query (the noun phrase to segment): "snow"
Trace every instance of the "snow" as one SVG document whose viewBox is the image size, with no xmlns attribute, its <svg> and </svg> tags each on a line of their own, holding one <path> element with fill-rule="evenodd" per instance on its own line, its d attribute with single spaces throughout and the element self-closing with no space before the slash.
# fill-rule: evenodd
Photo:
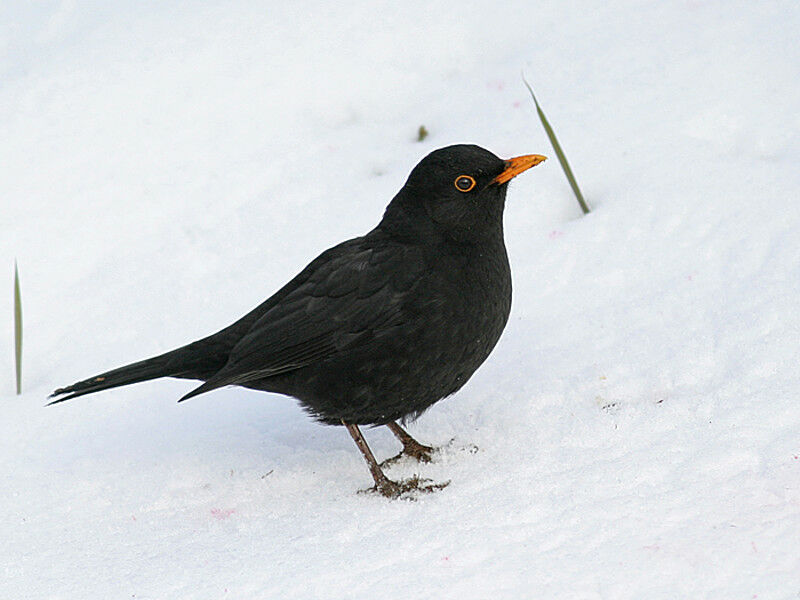
<svg viewBox="0 0 800 600">
<path fill-rule="evenodd" d="M 793 599 L 800 596 L 800 240 L 799 8 L 796 2 L 503 2 L 310 3 L 115 3 L 66 1 L 6 4 L 0 10 L 0 254 L 7 270 L 7 292 L 0 297 L 0 338 L 9 342 L 0 356 L 0 540 L 0 598 L 344 598 Z M 514 181 L 510 189 L 505 227 L 516 287 L 511 319 L 498 348 L 465 388 L 409 426 L 413 436 L 443 448 L 433 465 L 399 464 L 388 472 L 396 479 L 417 473 L 449 487 L 402 502 L 356 492 L 371 482 L 359 453 L 344 431 L 315 424 L 288 398 L 229 388 L 176 405 L 192 382 L 159 380 L 44 408 L 45 397 L 54 388 L 210 334 L 257 305 L 324 248 L 372 228 L 416 161 L 434 148 L 461 142 L 481 144 L 503 157 L 540 152 L 553 158 Z M 581 217 L 520 78 L 525 69 L 595 212 Z M 14 257 L 19 261 L 25 316 L 24 395 L 14 396 L 11 288 Z M 380 459 L 399 449 L 382 427 L 364 432 Z M 431 133 L 423 143 L 414 140 L 422 123 Z"/>
</svg>

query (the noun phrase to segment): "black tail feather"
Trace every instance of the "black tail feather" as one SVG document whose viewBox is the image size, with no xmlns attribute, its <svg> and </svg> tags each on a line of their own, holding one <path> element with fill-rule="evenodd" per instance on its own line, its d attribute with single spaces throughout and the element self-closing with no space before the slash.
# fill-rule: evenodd
<svg viewBox="0 0 800 600">
<path fill-rule="evenodd" d="M 109 371 L 56 390 L 50 396 L 53 400 L 47 406 L 81 396 L 117 387 L 163 377 L 171 377 L 209 381 L 226 363 L 231 349 L 238 341 L 242 334 L 259 313 L 254 311 L 233 325 L 205 338 L 163 354 Z"/>
<path fill-rule="evenodd" d="M 57 398 L 46 405 L 50 406 L 77 397 L 117 387 L 167 376 L 176 375 L 171 367 L 175 366 L 174 352 L 165 354 L 141 361 L 106 372 L 54 391 L 49 397 Z"/>
</svg>

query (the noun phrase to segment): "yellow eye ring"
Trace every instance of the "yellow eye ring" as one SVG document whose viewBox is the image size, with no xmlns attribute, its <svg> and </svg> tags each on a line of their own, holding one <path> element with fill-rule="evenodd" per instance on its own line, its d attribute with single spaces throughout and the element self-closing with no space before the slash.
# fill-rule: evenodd
<svg viewBox="0 0 800 600">
<path fill-rule="evenodd" d="M 468 192 L 472 190 L 475 186 L 476 182 L 474 178 L 468 175 L 460 175 L 455 179 L 454 184 L 457 189 L 462 192 Z"/>
</svg>

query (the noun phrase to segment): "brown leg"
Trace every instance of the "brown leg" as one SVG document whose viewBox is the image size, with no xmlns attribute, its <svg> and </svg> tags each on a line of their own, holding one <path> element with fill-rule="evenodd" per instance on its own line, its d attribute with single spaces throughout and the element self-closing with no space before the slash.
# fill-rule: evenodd
<svg viewBox="0 0 800 600">
<path fill-rule="evenodd" d="M 399 484 L 387 478 L 382 471 L 357 425 L 345 423 L 342 419 L 342 424 L 345 426 L 361 452 L 366 461 L 375 483 L 375 489 L 384 496 L 393 498 L 399 496 L 403 490 Z"/>
<path fill-rule="evenodd" d="M 403 452 L 396 458 L 400 458 L 403 455 L 411 456 L 417 460 L 424 463 L 431 462 L 431 455 L 434 450 L 433 448 L 422 444 L 417 441 L 396 422 L 390 422 L 386 425 L 403 445 Z"/>
</svg>

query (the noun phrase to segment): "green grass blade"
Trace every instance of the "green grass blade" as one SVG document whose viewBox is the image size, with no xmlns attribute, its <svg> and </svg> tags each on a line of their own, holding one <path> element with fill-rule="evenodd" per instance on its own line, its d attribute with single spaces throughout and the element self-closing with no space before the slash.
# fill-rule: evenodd
<svg viewBox="0 0 800 600">
<path fill-rule="evenodd" d="M 22 393 L 22 385 L 21 380 L 22 370 L 22 316 L 21 297 L 18 270 L 16 260 L 15 262 L 14 297 L 14 320 L 15 342 L 16 389 L 17 396 Z"/>
<path fill-rule="evenodd" d="M 555 134 L 539 104 L 532 88 L 523 75 L 523 81 L 530 93 L 535 104 L 538 115 L 548 137 L 551 143 L 567 179 L 579 203 L 584 214 L 588 214 L 591 211 L 582 194 L 568 162 Z"/>
</svg>

